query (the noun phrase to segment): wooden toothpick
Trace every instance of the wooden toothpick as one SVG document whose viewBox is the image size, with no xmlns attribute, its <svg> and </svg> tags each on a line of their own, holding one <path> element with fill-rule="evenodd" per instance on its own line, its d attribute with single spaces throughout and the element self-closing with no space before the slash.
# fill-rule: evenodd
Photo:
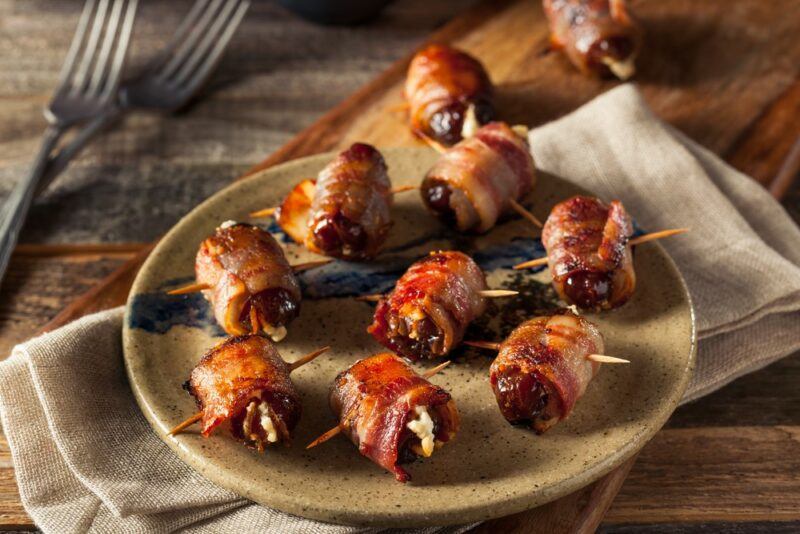
<svg viewBox="0 0 800 534">
<path fill-rule="evenodd" d="M 297 264 L 292 266 L 292 270 L 296 273 L 302 272 L 308 270 L 326 265 L 332 262 L 332 259 L 327 259 L 323 260 L 319 260 Z"/>
<path fill-rule="evenodd" d="M 639 245 L 651 241 L 685 233 L 689 231 L 689 228 L 679 228 L 677 229 L 670 229 L 642 235 L 632 239 L 628 242 L 632 246 Z M 516 270 L 546 265 L 548 261 L 546 257 L 525 261 L 512 267 Z"/>
<path fill-rule="evenodd" d="M 176 289 L 167 292 L 168 295 L 180 295 L 193 293 L 203 291 L 211 288 L 211 286 L 207 284 L 201 283 L 195 283 Z"/>
<path fill-rule="evenodd" d="M 588 354 L 587 359 L 597 362 L 602 363 L 630 363 L 629 360 L 601 354 Z"/>
<path fill-rule="evenodd" d="M 516 201 L 517 200 L 510 199 L 509 202 L 511 206 L 518 214 L 538 228 L 542 228 L 543 226 L 542 222 L 537 218 L 528 210 L 523 206 Z"/>
<path fill-rule="evenodd" d="M 586 359 L 601 363 L 630 363 L 630 361 L 628 360 L 611 356 L 599 354 L 589 354 Z M 499 351 L 501 344 L 496 342 L 482 341 L 463 341 L 465 345 L 497 351 Z"/>
<path fill-rule="evenodd" d="M 481 296 L 488 298 L 499 298 L 512 296 L 520 294 L 518 293 L 520 292 L 512 290 L 495 289 L 493 290 L 482 290 L 478 292 Z"/>
<path fill-rule="evenodd" d="M 679 228 L 677 229 L 669 229 L 642 235 L 632 239 L 631 238 L 630 245 L 639 245 L 651 241 L 668 237 L 685 233 L 689 231 L 689 228 Z"/>
<path fill-rule="evenodd" d="M 269 217 L 274 215 L 277 210 L 277 207 L 269 207 L 249 213 L 249 216 L 254 218 Z"/>
</svg>

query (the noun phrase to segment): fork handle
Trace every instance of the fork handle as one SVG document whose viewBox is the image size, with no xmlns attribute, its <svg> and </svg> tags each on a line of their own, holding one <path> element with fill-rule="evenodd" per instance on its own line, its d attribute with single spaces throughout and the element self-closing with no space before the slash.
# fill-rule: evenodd
<svg viewBox="0 0 800 534">
<path fill-rule="evenodd" d="M 115 106 L 108 109 L 83 126 L 74 137 L 47 162 L 43 174 L 36 188 L 35 195 L 40 195 L 96 135 L 110 126 L 123 115 L 123 109 Z"/>
<path fill-rule="evenodd" d="M 32 202 L 36 188 L 45 170 L 49 156 L 64 132 L 64 127 L 56 125 L 50 125 L 46 130 L 38 152 L 28 174 L 15 184 L 3 207 L 3 218 L 0 222 L 0 281 L 2 281 L 22 227 Z"/>
</svg>

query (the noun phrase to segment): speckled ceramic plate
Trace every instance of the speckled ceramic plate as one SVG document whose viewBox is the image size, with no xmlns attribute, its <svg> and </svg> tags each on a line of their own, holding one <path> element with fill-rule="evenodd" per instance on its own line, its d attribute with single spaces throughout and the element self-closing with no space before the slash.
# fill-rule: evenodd
<svg viewBox="0 0 800 534">
<path fill-rule="evenodd" d="M 547 272 L 511 271 L 512 264 L 543 254 L 537 231 L 520 219 L 509 220 L 482 237 L 465 237 L 448 232 L 427 214 L 416 192 L 398 193 L 393 213 L 395 224 L 384 252 L 376 262 L 361 264 L 339 262 L 303 274 L 304 298 L 300 317 L 290 325 L 288 336 L 278 347 L 287 362 L 320 346 L 331 345 L 332 351 L 292 374 L 303 401 L 303 412 L 292 447 L 272 447 L 263 455 L 242 446 L 223 431 L 205 440 L 195 430 L 170 438 L 167 430 L 196 410 L 193 399 L 180 387 L 204 352 L 223 336 L 201 294 L 168 298 L 164 291 L 192 281 L 196 246 L 224 220 L 247 220 L 247 212 L 276 204 L 300 178 L 314 176 L 332 157 L 321 155 L 280 165 L 231 186 L 197 207 L 166 235 L 141 269 L 129 298 L 123 336 L 125 360 L 133 392 L 156 433 L 185 461 L 214 482 L 262 504 L 297 515 L 332 522 L 365 525 L 419 526 L 463 523 L 515 513 L 563 496 L 597 479 L 635 453 L 667 420 L 685 389 L 693 366 L 695 339 L 693 314 L 686 288 L 673 262 L 656 242 L 636 249 L 637 290 L 630 303 L 612 312 L 590 316 L 604 332 L 608 354 L 631 359 L 630 365 L 604 365 L 569 419 L 542 436 L 508 425 L 498 410 L 487 377 L 492 355 L 485 351 L 461 349 L 454 356 L 454 363 L 431 380 L 452 393 L 462 415 L 462 428 L 457 438 L 430 458 L 410 465 L 413 480 L 405 485 L 361 455 L 344 436 L 307 451 L 303 446 L 336 423 L 326 399 L 334 376 L 356 360 L 383 349 L 365 331 L 373 312 L 373 305 L 353 300 L 354 295 L 387 291 L 410 263 L 431 250 L 454 248 L 469 252 L 487 272 L 490 286 L 519 289 L 520 297 L 492 301 L 489 311 L 470 330 L 466 339 L 499 340 L 517 324 L 556 304 Z M 384 150 L 394 185 L 417 184 L 437 157 L 432 150 L 407 148 Z M 543 221 L 553 204 L 579 191 L 558 177 L 540 175 L 532 198 L 535 213 Z M 270 230 L 285 243 L 290 262 L 308 261 L 313 257 L 272 226 Z M 421 371 L 435 363 L 415 365 Z"/>
</svg>

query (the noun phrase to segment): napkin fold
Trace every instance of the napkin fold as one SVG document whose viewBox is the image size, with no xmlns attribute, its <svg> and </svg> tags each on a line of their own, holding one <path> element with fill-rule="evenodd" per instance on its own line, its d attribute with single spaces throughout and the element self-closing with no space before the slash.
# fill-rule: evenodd
<svg viewBox="0 0 800 534">
<path fill-rule="evenodd" d="M 684 274 L 694 301 L 700 340 L 696 370 L 684 400 L 694 399 L 800 348 L 800 231 L 780 206 L 761 187 L 652 115 L 636 88 L 626 84 L 608 92 L 569 115 L 532 131 L 529 137 L 538 169 L 570 180 L 608 200 L 621 199 L 641 227 L 650 230 L 689 226 L 691 233 L 662 241 Z M 180 530 L 191 532 L 252 531 L 340 534 L 368 530 L 315 522 L 259 506 L 209 482 L 187 466 L 154 435 L 135 402 L 125 375 L 121 345 L 122 308 L 85 318 L 14 348 L 12 356 L 0 365 L 0 420 L 8 439 L 23 505 L 44 532 L 166 532 Z M 467 527 L 421 530 L 421 532 L 461 532 Z"/>
<path fill-rule="evenodd" d="M 680 269 L 688 285 L 696 313 L 699 344 L 696 368 L 683 401 L 694 400 L 741 376 L 800 349 L 800 230 L 776 201 L 759 184 L 734 169 L 672 127 L 656 118 L 634 85 L 627 84 L 603 94 L 566 117 L 533 130 L 529 138 L 538 169 L 566 178 L 607 200 L 620 199 L 640 227 L 650 230 L 691 227 L 690 233 L 661 241 Z"/>
</svg>

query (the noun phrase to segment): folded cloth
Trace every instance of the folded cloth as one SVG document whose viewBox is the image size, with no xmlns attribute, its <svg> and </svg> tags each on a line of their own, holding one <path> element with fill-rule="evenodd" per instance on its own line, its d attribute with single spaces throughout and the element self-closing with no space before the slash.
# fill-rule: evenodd
<svg viewBox="0 0 800 534">
<path fill-rule="evenodd" d="M 762 188 L 653 116 L 634 87 L 623 86 L 601 96 L 570 115 L 530 132 L 532 147 L 539 169 L 570 180 L 608 199 L 620 198 L 642 228 L 650 230 L 689 226 L 692 232 L 663 242 L 687 279 L 695 304 L 700 341 L 696 371 L 685 400 L 699 397 L 743 374 L 800 349 L 800 232 L 780 207 Z M 256 505 L 210 483 L 187 466 L 155 436 L 137 406 L 128 385 L 122 361 L 120 335 L 123 310 L 116 309 L 87 317 L 15 348 L 11 357 L 0 365 L 0 417 L 10 446 L 23 504 L 39 527 L 46 532 L 96 531 L 155 532 L 181 530 L 202 532 L 255 531 L 326 533 L 359 532 L 354 528 L 309 521 Z M 466 527 L 427 530 L 431 532 L 459 532 Z"/>
<path fill-rule="evenodd" d="M 661 241 L 685 277 L 695 309 L 699 342 L 696 369 L 683 401 L 693 400 L 770 363 L 800 349 L 800 230 L 783 209 L 762 187 L 654 116 L 635 86 L 627 84 L 601 95 L 566 117 L 530 131 L 530 141 L 538 170 L 568 179 L 607 200 L 620 199 L 642 229 L 652 230 L 691 227 L 690 233 Z"/>
</svg>

